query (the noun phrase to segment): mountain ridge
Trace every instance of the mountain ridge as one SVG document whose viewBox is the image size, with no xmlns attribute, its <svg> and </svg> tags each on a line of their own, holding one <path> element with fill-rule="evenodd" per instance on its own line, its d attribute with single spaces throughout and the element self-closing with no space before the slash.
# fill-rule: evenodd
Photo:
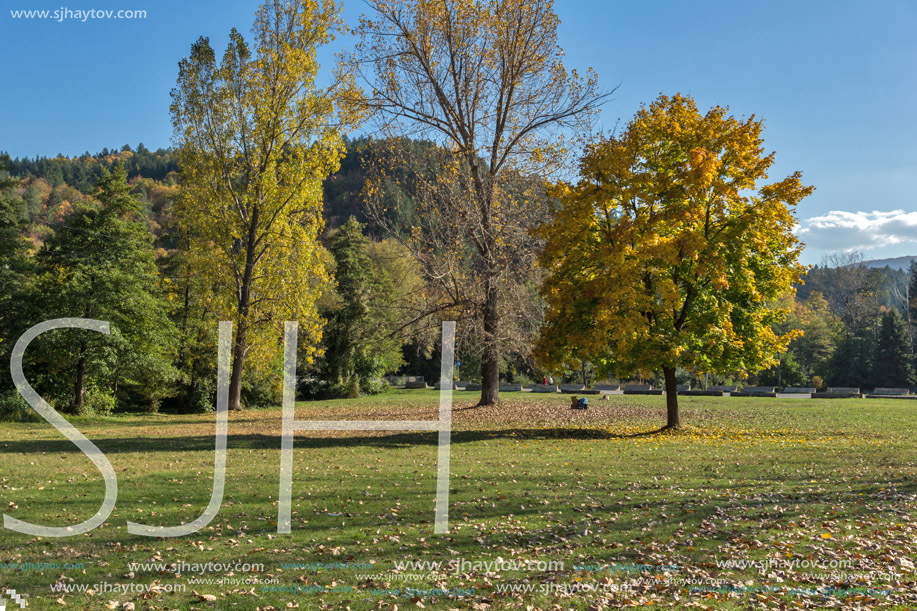
<svg viewBox="0 0 917 611">
<path fill-rule="evenodd" d="M 893 269 L 904 270 L 908 269 L 913 261 L 917 259 L 917 255 L 908 255 L 910 256 L 905 256 L 889 258 L 866 260 L 862 261 L 864 265 L 869 268 L 883 268 L 887 266 Z"/>
</svg>

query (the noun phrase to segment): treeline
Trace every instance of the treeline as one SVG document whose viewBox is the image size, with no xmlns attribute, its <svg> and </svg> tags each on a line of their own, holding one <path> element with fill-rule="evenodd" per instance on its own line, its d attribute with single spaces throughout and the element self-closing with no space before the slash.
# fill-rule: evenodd
<svg viewBox="0 0 917 611">
<path fill-rule="evenodd" d="M 170 174 L 175 175 L 178 171 L 177 162 L 171 150 L 167 149 L 150 150 L 141 143 L 134 149 L 126 143 L 119 149 L 105 149 L 93 155 L 87 151 L 78 157 L 71 158 L 61 155 L 55 157 L 11 158 L 8 153 L 0 153 L 0 164 L 11 174 L 17 177 L 42 179 L 53 187 L 57 187 L 64 183 L 83 192 L 89 192 L 101 176 L 103 168 L 110 170 L 114 164 L 121 164 L 125 169 L 129 180 L 139 176 L 163 182 Z"/>
<path fill-rule="evenodd" d="M 781 326 L 781 330 L 801 330 L 804 335 L 792 341 L 787 352 L 781 356 L 779 367 L 771 368 L 759 376 L 762 383 L 789 386 L 844 386 L 871 389 L 878 387 L 910 388 L 917 384 L 915 342 L 917 335 L 917 262 L 912 262 L 909 271 L 889 268 L 869 268 L 858 253 L 831 256 L 807 273 L 804 285 L 798 287 L 795 300 L 788 304 L 790 315 Z"/>
<path fill-rule="evenodd" d="M 108 150 L 75 158 L 1 159 L 0 230 L 3 239 L 0 359 L 8 357 L 22 332 L 39 322 L 65 317 L 110 321 L 110 330 L 59 330 L 40 335 L 26 353 L 26 370 L 37 389 L 63 411 L 105 413 L 117 406 L 190 411 L 213 409 L 218 321 L 232 324 L 228 409 L 278 403 L 284 322 L 297 321 L 300 391 L 303 396 L 348 396 L 381 390 L 380 375 L 401 371 L 435 378 L 439 321 L 458 321 L 457 364 L 461 378 L 481 380 L 480 407 L 498 405 L 500 381 L 528 382 L 549 373 L 563 380 L 662 375 L 666 388 L 667 428 L 679 427 L 676 383 L 714 374 L 814 385 L 912 385 L 913 283 L 866 270 L 859 260 L 837 261 L 811 272 L 797 299 L 792 290 L 807 270 L 799 263 L 794 208 L 814 190 L 798 172 L 766 183 L 775 154 L 765 155 L 761 120 L 731 117 L 723 106 L 701 111 L 689 95 L 663 95 L 640 109 L 624 130 L 603 136 L 593 132 L 600 107 L 611 98 L 592 71 L 566 70 L 551 3 L 501 2 L 497 11 L 484 6 L 367 0 L 368 17 L 355 28 L 357 43 L 328 88 L 320 88 L 314 52 L 344 26 L 335 3 L 266 2 L 256 11 L 250 42 L 235 28 L 222 55 L 202 36 L 179 63 L 170 109 L 175 150 Z M 5 412 L 28 413 L 6 378 L 0 384 Z M 344 137 L 369 120 L 378 128 L 375 139 Z M 575 184 L 565 181 L 576 153 L 579 173 Z"/>
<path fill-rule="evenodd" d="M 216 358 L 215 317 L 193 299 L 194 281 L 182 264 L 182 240 L 170 212 L 180 184 L 171 150 L 150 151 L 141 146 L 74 158 L 2 159 L 6 166 L 0 198 L 0 237 L 3 287 L 0 350 L 5 363 L 16 338 L 33 324 L 67 315 L 111 321 L 111 337 L 66 330 L 37 339 L 28 356 L 33 384 L 59 408 L 75 412 L 109 412 L 117 405 L 132 409 L 195 411 L 213 409 L 215 390 Z M 415 169 L 407 166 L 386 184 L 387 229 L 367 215 L 364 191 L 368 170 L 390 145 L 363 137 L 349 140 L 339 170 L 324 180 L 323 241 L 335 281 L 317 305 L 323 325 L 322 342 L 312 362 L 301 367 L 301 396 L 351 396 L 383 390 L 382 374 L 400 373 L 434 377 L 438 374 L 437 329 L 426 316 L 437 291 L 401 241 L 417 223 L 417 208 L 410 187 Z M 786 386 L 910 387 L 917 381 L 914 374 L 917 325 L 917 266 L 910 270 L 868 269 L 859 255 L 838 256 L 810 269 L 795 293 L 779 304 L 790 311 L 778 332 L 802 331 L 779 358 L 779 364 L 750 377 L 753 382 Z M 505 350 L 500 361 L 501 380 L 518 383 L 538 382 L 546 374 L 567 382 L 593 382 L 609 374 L 587 361 L 557 372 L 540 368 L 529 350 Z M 246 406 L 275 405 L 280 387 L 270 367 L 248 368 L 243 383 L 243 400 Z M 462 377 L 477 380 L 480 360 L 469 339 L 460 353 Z M 678 380 L 696 385 L 744 379 L 740 372 L 733 378 L 678 369 Z M 2 392 L 6 412 L 26 413 L 7 376 Z M 435 147 L 426 142 L 405 140 L 413 155 L 435 165 Z M 547 216 L 555 203 L 545 197 L 541 207 Z M 656 374 L 642 377 L 658 383 Z M 538 308 L 537 291 L 530 296 Z"/>
<path fill-rule="evenodd" d="M 55 406 L 70 413 L 107 413 L 116 408 L 192 412 L 213 410 L 216 387 L 216 315 L 196 299 L 198 279 L 189 274 L 183 240 L 173 214 L 173 204 L 180 191 L 171 150 L 150 151 L 142 146 L 74 158 L 13 159 L 0 155 L 7 169 L 0 171 L 0 271 L 5 289 L 0 308 L 0 358 L 7 363 L 14 342 L 29 326 L 68 315 L 110 321 L 113 327 L 110 337 L 79 331 L 59 331 L 39 337 L 27 353 L 26 370 L 31 383 Z M 401 241 L 415 223 L 416 211 L 402 176 L 390 180 L 388 218 L 404 235 L 383 231 L 366 217 L 363 200 L 366 167 L 387 147 L 368 138 L 350 139 L 339 170 L 324 181 L 323 248 L 333 279 L 318 302 L 323 334 L 314 358 L 300 369 L 300 392 L 303 397 L 353 396 L 384 390 L 383 374 L 438 375 L 438 329 L 425 315 L 430 307 L 431 287 Z M 281 390 L 271 363 L 255 363 L 244 372 L 242 399 L 246 407 L 275 405 Z M 28 417 L 30 412 L 5 375 L 0 382 L 1 409 L 8 417 Z M 507 353 L 502 367 L 509 377 L 530 362 L 530 356 Z M 429 142 L 404 141 L 420 155 L 434 153 Z M 467 373 L 474 375 L 475 356 L 469 351 Z"/>
</svg>

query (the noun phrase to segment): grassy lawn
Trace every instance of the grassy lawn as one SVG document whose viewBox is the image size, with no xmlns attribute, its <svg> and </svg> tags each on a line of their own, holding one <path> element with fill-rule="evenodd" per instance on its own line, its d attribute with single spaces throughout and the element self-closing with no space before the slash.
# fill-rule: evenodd
<svg viewBox="0 0 917 611">
<path fill-rule="evenodd" d="M 450 534 L 433 535 L 437 433 L 297 432 L 294 446 L 293 535 L 276 534 L 281 413 L 279 409 L 230 413 L 226 489 L 220 512 L 211 524 L 189 538 L 157 539 L 127 534 L 126 521 L 172 526 L 195 519 L 209 502 L 213 473 L 214 416 L 135 415 L 71 421 L 107 455 L 119 477 L 118 505 L 104 526 L 76 538 L 40 539 L 0 529 L 0 585 L 27 594 L 30 609 L 402 609 L 596 609 L 646 605 L 683 609 L 917 608 L 915 517 L 917 454 L 917 402 L 888 400 L 812 400 L 682 397 L 682 432 L 639 437 L 664 423 L 663 397 L 591 397 L 588 412 L 568 410 L 569 397 L 508 393 L 501 408 L 473 409 L 475 394 L 456 392 L 451 455 Z M 78 523 L 96 513 L 104 493 L 102 478 L 90 461 L 48 424 L 0 424 L 0 511 L 30 522 L 58 526 Z M 297 419 L 436 419 L 438 392 L 394 391 L 366 399 L 299 404 Z M 437 567 L 396 566 L 396 562 L 439 562 Z"/>
</svg>

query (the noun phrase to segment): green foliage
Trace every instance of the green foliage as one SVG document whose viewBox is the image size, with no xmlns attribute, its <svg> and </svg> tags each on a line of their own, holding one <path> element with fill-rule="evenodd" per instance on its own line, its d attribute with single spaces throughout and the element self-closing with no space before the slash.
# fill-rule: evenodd
<svg viewBox="0 0 917 611">
<path fill-rule="evenodd" d="M 185 409 L 191 413 L 207 413 L 216 411 L 216 379 L 212 377 L 202 376 L 197 376 L 190 385 L 187 401 L 184 405 Z"/>
<path fill-rule="evenodd" d="M 32 262 L 30 257 L 31 245 L 26 236 L 29 226 L 19 213 L 15 188 L 19 186 L 19 182 L 8 177 L 0 167 L 0 288 L 0 358 L 0 362 L 9 363 L 9 353 L 15 341 L 25 328 L 25 321 L 29 315 L 31 305 L 29 299 L 30 288 L 34 279 Z M 0 389 L 12 388 L 9 376 L 1 376 L 0 381 Z"/>
<path fill-rule="evenodd" d="M 9 389 L 0 396 L 0 422 L 36 422 L 41 421 L 41 418 L 21 396 L 16 389 Z"/>
<path fill-rule="evenodd" d="M 389 390 L 390 386 L 387 381 L 382 378 L 366 378 L 360 381 L 360 389 L 359 387 L 360 394 L 367 395 L 374 395 L 383 393 Z"/>
<path fill-rule="evenodd" d="M 873 383 L 878 387 L 910 388 L 917 382 L 911 352 L 910 340 L 906 326 L 901 316 L 897 310 L 888 310 L 882 316 L 881 322 L 873 365 Z"/>
<path fill-rule="evenodd" d="M 42 386 L 60 400 L 70 394 L 69 406 L 77 412 L 82 408 L 85 388 L 108 389 L 112 394 L 127 388 L 152 403 L 167 394 L 176 374 L 172 363 L 174 328 L 167 315 L 168 307 L 161 293 L 159 277 L 152 246 L 152 236 L 139 213 L 140 203 L 129 194 L 124 168 L 117 167 L 112 175 L 105 171 L 99 181 L 98 201 L 81 207 L 68 219 L 68 225 L 52 235 L 35 256 L 38 278 L 30 303 L 34 306 L 28 314 L 33 323 L 59 317 L 79 317 L 108 321 L 113 329 L 110 335 L 78 330 L 58 330 L 39 336 L 30 352 L 33 363 L 42 363 Z"/>
<path fill-rule="evenodd" d="M 113 393 L 105 389 L 97 388 L 90 388 L 86 392 L 82 403 L 76 411 L 77 414 L 83 416 L 106 416 L 111 414 L 115 410 L 117 402 L 116 398 Z"/>
<path fill-rule="evenodd" d="M 274 407 L 282 403 L 280 379 L 275 373 L 276 370 L 262 370 L 255 368 L 248 368 L 243 371 L 243 376 L 241 392 L 241 400 L 244 407 L 251 409 L 258 409 Z"/>
<path fill-rule="evenodd" d="M 760 373 L 757 377 L 757 383 L 761 385 L 778 387 L 799 386 L 806 386 L 813 385 L 812 381 L 814 377 L 808 375 L 802 366 L 797 360 L 794 352 L 790 351 L 782 355 L 778 364 Z"/>
<path fill-rule="evenodd" d="M 324 338 L 325 353 L 322 359 L 321 375 L 346 396 L 358 395 L 361 388 L 372 388 L 370 382 L 386 372 L 395 370 L 401 364 L 400 341 L 392 332 L 396 321 L 394 309 L 395 285 L 383 266 L 374 262 L 369 253 L 368 240 L 363 236 L 362 225 L 352 216 L 342 227 L 330 235 L 326 242 L 335 262 L 336 289 L 326 300 L 322 315 L 325 321 Z"/>
<path fill-rule="evenodd" d="M 828 364 L 827 381 L 828 385 L 835 386 L 857 387 L 863 389 L 871 388 L 875 386 L 872 379 L 874 350 L 874 338 L 867 335 L 860 335 L 847 332 L 838 342 L 834 352 Z"/>
</svg>

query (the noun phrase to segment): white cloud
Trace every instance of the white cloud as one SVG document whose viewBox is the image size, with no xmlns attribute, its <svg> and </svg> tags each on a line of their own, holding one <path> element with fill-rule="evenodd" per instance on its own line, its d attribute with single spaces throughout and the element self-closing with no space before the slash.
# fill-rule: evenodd
<svg viewBox="0 0 917 611">
<path fill-rule="evenodd" d="M 803 220 L 797 228 L 796 234 L 809 248 L 826 251 L 866 251 L 896 245 L 917 244 L 917 211 L 895 210 L 864 212 L 831 211 L 826 214 Z"/>
</svg>

